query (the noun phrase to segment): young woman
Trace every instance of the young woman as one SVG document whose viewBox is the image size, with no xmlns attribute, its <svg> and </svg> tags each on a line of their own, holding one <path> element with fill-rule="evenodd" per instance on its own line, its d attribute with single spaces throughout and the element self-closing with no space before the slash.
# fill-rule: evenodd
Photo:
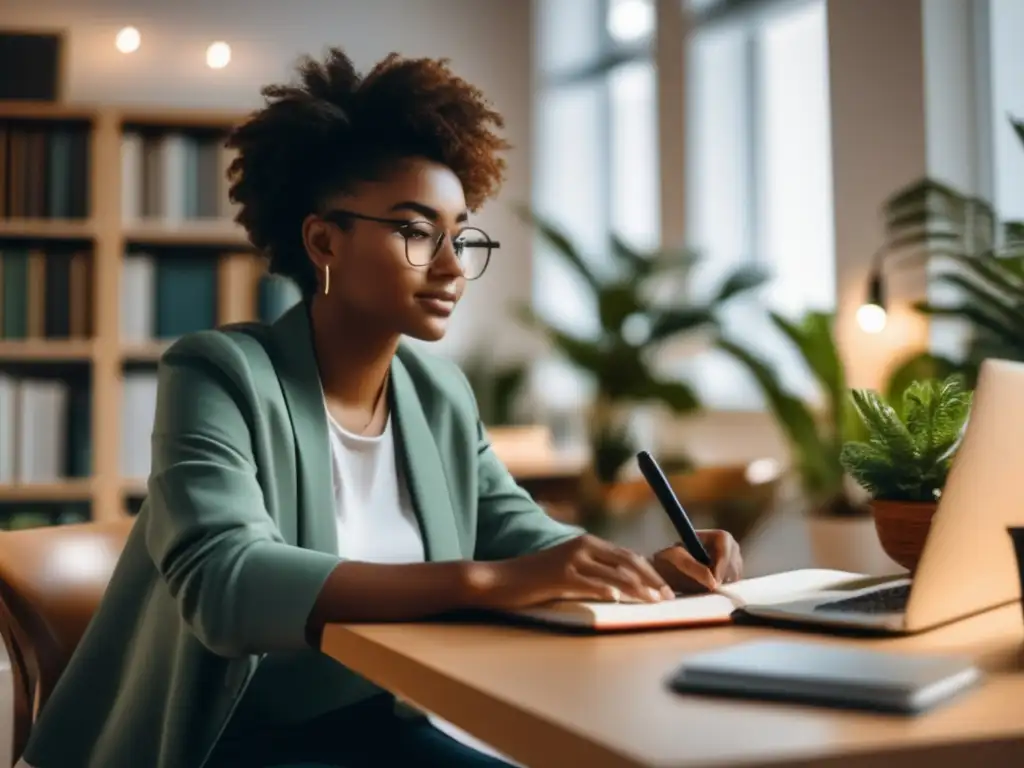
<svg viewBox="0 0 1024 768">
<path fill-rule="evenodd" d="M 266 87 L 266 104 L 234 132 L 228 143 L 240 153 L 229 171 L 240 222 L 273 271 L 297 282 L 306 299 L 272 325 L 250 324 L 193 334 L 176 342 L 161 359 L 149 492 L 97 614 L 35 729 L 24 759 L 35 768 L 173 768 L 321 765 L 481 766 L 501 764 L 404 711 L 391 696 L 317 651 L 325 622 L 412 621 L 459 608 L 506 609 L 558 598 L 662 600 L 679 589 L 704 589 L 738 577 L 741 564 L 736 542 L 722 531 L 701 532 L 715 565 L 708 570 L 674 546 L 649 560 L 552 520 L 520 489 L 489 446 L 467 381 L 455 365 L 400 343 L 402 337 L 440 340 L 468 283 L 482 276 L 498 244 L 471 223 L 470 214 L 498 191 L 504 168 L 501 118 L 476 90 L 438 61 L 389 56 L 363 78 L 344 54 L 333 49 L 323 62 L 304 61 L 296 84 Z"/>
</svg>

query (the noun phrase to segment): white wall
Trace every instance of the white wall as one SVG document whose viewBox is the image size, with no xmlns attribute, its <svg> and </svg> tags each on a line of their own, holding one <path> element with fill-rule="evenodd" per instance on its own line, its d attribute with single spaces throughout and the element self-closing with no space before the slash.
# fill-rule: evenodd
<svg viewBox="0 0 1024 768">
<path fill-rule="evenodd" d="M 261 0 L 1 0 L 0 27 L 67 29 L 67 99 L 72 101 L 247 110 L 260 105 L 259 86 L 288 77 L 297 58 L 306 52 L 318 56 L 330 45 L 341 46 L 365 70 L 392 50 L 410 56 L 449 57 L 454 70 L 481 87 L 505 117 L 507 136 L 515 148 L 509 156 L 508 181 L 501 198 L 484 209 L 478 223 L 502 244 L 485 276 L 472 286 L 449 336 L 438 348 L 458 356 L 473 344 L 487 341 L 500 356 L 528 348 L 525 334 L 507 331 L 498 313 L 512 300 L 530 298 L 530 237 L 508 207 L 529 197 L 532 93 L 531 74 L 531 2 L 511 0 Z M 213 71 L 205 66 L 205 48 L 214 40 L 225 40 L 232 46 L 233 61 L 225 70 Z M 128 57 L 114 48 L 115 33 L 126 24 L 141 29 L 142 48 Z"/>
</svg>

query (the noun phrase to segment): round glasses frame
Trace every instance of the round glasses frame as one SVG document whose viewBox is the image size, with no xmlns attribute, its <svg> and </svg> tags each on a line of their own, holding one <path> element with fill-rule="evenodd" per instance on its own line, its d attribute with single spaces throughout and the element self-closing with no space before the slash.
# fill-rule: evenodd
<svg viewBox="0 0 1024 768">
<path fill-rule="evenodd" d="M 395 227 L 397 233 L 403 235 L 404 247 L 406 259 L 410 266 L 419 268 L 428 266 L 437 258 L 445 239 L 449 238 L 466 280 L 475 280 L 481 277 L 488 267 L 492 251 L 500 247 L 500 242 L 493 240 L 483 230 L 471 226 L 462 228 L 454 237 L 450 237 L 446 231 L 429 221 L 370 216 L 336 208 L 323 214 L 319 218 L 340 226 L 348 220 L 354 219 L 389 225 Z M 414 260 L 410 255 L 410 237 L 405 233 L 417 226 L 431 226 L 438 234 L 431 255 L 425 262 Z M 477 252 L 484 248 L 482 265 L 472 276 L 467 270 L 467 263 L 463 258 L 467 249 L 473 249 Z M 466 233 L 477 233 L 480 237 L 480 241 L 469 241 L 462 239 Z"/>
</svg>

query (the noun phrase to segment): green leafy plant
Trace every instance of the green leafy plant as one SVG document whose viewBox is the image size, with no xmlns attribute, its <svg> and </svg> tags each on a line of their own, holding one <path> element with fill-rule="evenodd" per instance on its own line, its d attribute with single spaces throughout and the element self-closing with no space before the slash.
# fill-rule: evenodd
<svg viewBox="0 0 1024 768">
<path fill-rule="evenodd" d="M 481 419 L 488 426 L 507 426 L 514 425 L 520 421 L 517 411 L 518 401 L 527 377 L 528 369 L 526 365 L 520 362 L 501 363 L 494 361 L 488 353 L 483 350 L 477 350 L 467 357 L 460 366 L 467 378 L 476 398 Z"/>
<path fill-rule="evenodd" d="M 621 422 L 623 409 L 644 403 L 661 404 L 678 414 L 692 412 L 701 407 L 696 392 L 684 381 L 659 375 L 653 359 L 659 347 L 684 335 L 716 329 L 720 309 L 737 297 L 763 284 L 766 276 L 757 268 L 742 268 L 729 273 L 707 302 L 659 301 L 653 296 L 671 279 L 685 279 L 698 260 L 694 252 L 679 250 L 637 251 L 615 235 L 610 238 L 611 259 L 589 259 L 558 226 L 527 210 L 521 212 L 535 227 L 538 234 L 576 274 L 591 294 L 599 319 L 598 330 L 589 336 L 568 331 L 524 305 L 517 309 L 521 320 L 544 335 L 561 356 L 591 379 L 596 389 L 596 401 L 588 422 L 594 469 L 600 482 L 613 482 L 624 464 L 636 452 L 628 427 Z M 598 264 L 610 265 L 602 270 Z"/>
<path fill-rule="evenodd" d="M 956 358 L 924 352 L 913 355 L 895 367 L 886 391 L 895 398 L 901 389 L 916 378 L 944 378 L 954 372 L 962 374 L 968 387 L 973 386 L 981 361 L 989 357 L 1024 361 L 1024 221 L 998 222 L 992 204 L 928 177 L 903 188 L 889 198 L 883 207 L 888 257 L 916 255 L 936 263 L 931 286 L 948 295 L 915 303 L 915 308 L 926 315 L 961 320 L 971 333 L 964 353 Z M 1010 119 L 1016 136 L 1024 143 L 1024 122 Z"/>
<path fill-rule="evenodd" d="M 866 514 L 866 509 L 851 498 L 845 484 L 846 474 L 840 459 L 843 444 L 857 432 L 857 423 L 848 399 L 845 372 L 834 338 L 832 314 L 811 311 L 795 322 L 773 311 L 770 320 L 796 349 L 820 389 L 822 405 L 816 407 L 786 389 L 774 367 L 743 343 L 726 338 L 719 339 L 718 345 L 741 364 L 756 381 L 788 444 L 792 465 L 807 503 L 815 514 L 827 516 L 854 516 Z"/>
<path fill-rule="evenodd" d="M 915 381 L 906 388 L 897 408 L 876 391 L 860 389 L 851 391 L 851 399 L 867 432 L 867 439 L 847 442 L 842 448 L 841 461 L 847 472 L 877 500 L 920 502 L 934 502 L 944 486 L 970 410 L 972 395 L 961 376 L 955 375 L 942 380 Z"/>
</svg>

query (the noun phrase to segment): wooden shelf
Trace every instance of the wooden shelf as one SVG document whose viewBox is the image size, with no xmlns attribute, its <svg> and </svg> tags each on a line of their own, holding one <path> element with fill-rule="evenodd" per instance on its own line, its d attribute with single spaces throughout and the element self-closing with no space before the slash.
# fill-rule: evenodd
<svg viewBox="0 0 1024 768">
<path fill-rule="evenodd" d="M 162 128 L 184 128 L 221 129 L 228 130 L 239 123 L 245 117 L 244 113 L 229 111 L 216 111 L 185 109 L 150 109 L 142 107 L 118 110 L 117 118 L 120 125 L 152 126 Z"/>
<path fill-rule="evenodd" d="M 170 224 L 163 222 L 141 222 L 127 225 L 124 231 L 124 239 L 129 244 L 161 246 L 170 246 L 205 247 L 247 250 L 251 248 L 243 229 L 231 222 L 215 221 L 189 221 L 178 224 Z"/>
<path fill-rule="evenodd" d="M 46 102 L 24 101 L 5 101 L 0 107 L 0 119 L 64 120 L 85 120 L 92 121 L 96 119 L 101 110 L 91 106 Z"/>
<path fill-rule="evenodd" d="M 92 220 L 54 219 L 0 219 L 0 238 L 34 238 L 58 240 L 91 240 L 95 238 L 96 232 L 96 226 Z"/>
<path fill-rule="evenodd" d="M 0 484 L 0 503 L 22 502 L 37 503 L 62 502 L 91 501 L 93 493 L 93 484 L 91 479 L 70 479 L 54 483 Z"/>
<path fill-rule="evenodd" d="M 158 362 L 163 354 L 171 344 L 171 341 L 161 341 L 156 340 L 148 342 L 122 344 L 120 355 L 122 361 L 128 363 L 153 363 Z"/>
<path fill-rule="evenodd" d="M 0 361 L 15 372 L 54 364 L 54 375 L 65 376 L 63 364 L 88 364 L 92 478 L 34 485 L 0 485 L 0 502 L 24 503 L 90 501 L 92 517 L 98 520 L 116 519 L 125 512 L 126 501 L 145 494 L 145 480 L 128 480 L 120 476 L 125 365 L 157 363 L 171 342 L 167 340 L 122 343 L 121 293 L 124 289 L 125 255 L 129 250 L 172 248 L 207 250 L 218 262 L 216 293 L 218 323 L 250 318 L 256 307 L 254 272 L 235 255 L 255 253 L 242 228 L 231 220 L 182 221 L 150 220 L 126 221 L 122 196 L 136 193 L 121 187 L 125 128 L 137 127 L 157 133 L 178 131 L 199 133 L 202 139 L 225 133 L 247 117 L 242 111 L 172 109 L 144 106 L 62 104 L 0 101 L 0 122 L 22 120 L 88 123 L 88 175 L 86 184 L 90 218 L 81 220 L 21 218 L 0 220 L 0 251 L 5 239 L 43 242 L 43 249 L 77 241 L 89 244 L 89 287 L 92 340 L 0 340 Z M 0 172 L 0 183 L 6 183 L 5 173 Z M 69 366 L 67 376 L 78 376 Z M 161 259 L 166 254 L 151 253 Z"/>
<path fill-rule="evenodd" d="M 126 498 L 141 498 L 147 495 L 148 492 L 146 479 L 122 479 L 121 486 L 122 495 Z"/>
<path fill-rule="evenodd" d="M 92 360 L 94 355 L 94 342 L 90 340 L 68 340 L 31 339 L 27 340 L 0 340 L 0 361 L 9 362 L 87 362 Z"/>
</svg>

